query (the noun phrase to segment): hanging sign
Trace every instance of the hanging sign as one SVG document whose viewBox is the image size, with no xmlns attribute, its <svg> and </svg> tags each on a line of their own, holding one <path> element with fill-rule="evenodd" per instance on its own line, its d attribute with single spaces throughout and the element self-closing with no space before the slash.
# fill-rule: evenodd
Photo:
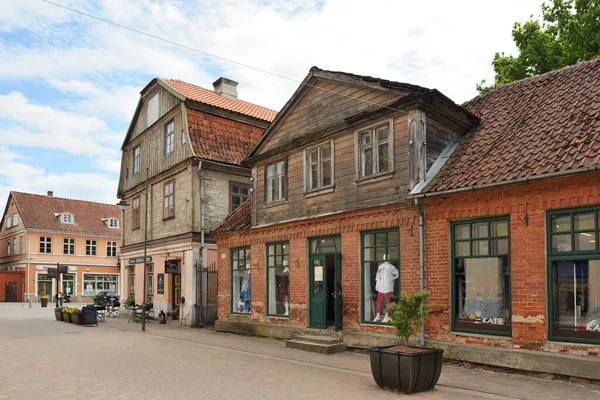
<svg viewBox="0 0 600 400">
<path fill-rule="evenodd" d="M 143 257 L 139 257 L 137 258 L 133 258 L 129 259 L 129 264 L 140 264 L 144 263 L 144 259 Z M 146 259 L 146 263 L 152 262 L 152 256 L 147 256 Z"/>
<path fill-rule="evenodd" d="M 165 263 L 165 273 L 172 274 L 181 273 L 181 260 L 166 260 Z"/>
<path fill-rule="evenodd" d="M 164 294 L 164 274 L 160 273 L 161 274 L 157 274 L 157 294 Z"/>
</svg>

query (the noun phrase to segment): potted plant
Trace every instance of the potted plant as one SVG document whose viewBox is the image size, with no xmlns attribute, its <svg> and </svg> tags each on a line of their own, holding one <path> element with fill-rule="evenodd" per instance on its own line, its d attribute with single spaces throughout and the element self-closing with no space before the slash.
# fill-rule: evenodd
<svg viewBox="0 0 600 400">
<path fill-rule="evenodd" d="M 152 309 L 153 307 L 153 303 L 151 302 L 143 302 L 143 304 L 142 304 L 146 312 L 147 311 L 148 311 Z"/>
<path fill-rule="evenodd" d="M 131 298 L 127 298 L 129 299 L 125 299 L 123 303 L 124 307 L 128 309 L 135 305 L 135 300 Z"/>
<path fill-rule="evenodd" d="M 62 311 L 63 307 L 57 307 L 54 309 L 55 313 L 55 317 L 57 321 L 62 321 L 63 319 L 62 315 Z"/>
<path fill-rule="evenodd" d="M 76 308 L 72 311 L 71 318 L 72 323 L 79 325 L 82 325 L 83 323 L 83 316 L 82 311 Z"/>
<path fill-rule="evenodd" d="M 432 389 L 437 382 L 441 373 L 443 350 L 422 348 L 408 345 L 409 338 L 417 331 L 425 320 L 430 310 L 426 303 L 430 294 L 426 290 L 401 293 L 397 303 L 390 304 L 388 311 L 397 334 L 405 344 L 382 347 L 377 347 L 369 349 L 372 375 L 380 388 L 401 391 L 408 394 Z"/>
<path fill-rule="evenodd" d="M 67 322 L 71 322 L 70 317 L 71 312 L 72 314 L 72 309 L 68 307 L 63 307 L 62 311 L 63 317 L 63 321 Z"/>
<path fill-rule="evenodd" d="M 48 305 L 49 300 L 49 296 L 43 295 L 40 298 L 41 306 L 42 308 L 46 308 Z"/>
<path fill-rule="evenodd" d="M 176 313 L 176 311 L 169 311 L 168 310 L 167 315 L 168 320 L 174 320 Z"/>
</svg>

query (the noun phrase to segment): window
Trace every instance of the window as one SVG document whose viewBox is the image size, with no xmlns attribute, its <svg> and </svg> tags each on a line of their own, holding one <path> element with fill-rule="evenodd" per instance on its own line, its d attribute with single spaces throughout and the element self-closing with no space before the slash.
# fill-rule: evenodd
<svg viewBox="0 0 600 400">
<path fill-rule="evenodd" d="M 73 238 L 64 238 L 63 250 L 63 254 L 68 255 L 74 255 L 75 253 L 75 239 Z"/>
<path fill-rule="evenodd" d="M 389 122 L 384 124 L 358 132 L 357 136 L 359 152 L 358 155 L 358 174 L 359 178 L 364 178 L 393 171 L 393 137 Z"/>
<path fill-rule="evenodd" d="M 61 215 L 61 223 L 66 224 L 73 224 L 73 218 L 72 214 L 68 213 L 65 213 Z"/>
<path fill-rule="evenodd" d="M 39 252 L 42 253 L 48 253 L 48 254 L 52 253 L 52 238 L 50 237 L 40 237 L 40 241 Z"/>
<path fill-rule="evenodd" d="M 138 144 L 133 150 L 133 160 L 132 171 L 132 175 L 134 175 L 140 172 L 140 147 Z"/>
<path fill-rule="evenodd" d="M 174 120 L 172 120 L 165 125 L 164 138 L 164 154 L 169 154 L 173 152 L 174 150 L 174 139 L 175 127 Z"/>
<path fill-rule="evenodd" d="M 164 188 L 164 200 L 163 219 L 173 218 L 175 216 L 174 211 L 174 181 L 170 181 L 165 183 Z"/>
<path fill-rule="evenodd" d="M 12 217 L 10 216 L 6 216 L 5 219 L 5 225 L 7 229 L 11 228 L 12 226 Z"/>
<path fill-rule="evenodd" d="M 600 249 L 598 242 L 600 231 L 600 207 L 548 212 L 548 254 L 550 303 L 549 336 L 551 340 L 600 344 Z"/>
<path fill-rule="evenodd" d="M 19 237 L 19 253 L 21 254 L 25 253 L 23 251 L 23 235 L 22 235 L 20 236 Z"/>
<path fill-rule="evenodd" d="M 231 305 L 233 313 L 249 314 L 251 311 L 251 275 L 250 252 L 250 247 L 231 249 L 232 290 L 231 299 L 232 303 Z"/>
<path fill-rule="evenodd" d="M 306 150 L 305 155 L 305 168 L 306 190 L 308 191 L 328 187 L 333 184 L 333 168 L 332 145 L 332 141 L 323 145 Z"/>
<path fill-rule="evenodd" d="M 95 256 L 96 254 L 96 250 L 97 244 L 96 240 L 86 240 L 86 255 L 90 255 Z"/>
<path fill-rule="evenodd" d="M 282 243 L 273 243 L 267 244 L 267 305 L 267 315 L 280 316 L 289 316 L 289 242 Z"/>
<path fill-rule="evenodd" d="M 119 229 L 119 223 L 118 219 L 113 218 L 109 218 L 111 219 L 108 219 L 108 224 L 109 228 Z"/>
<path fill-rule="evenodd" d="M 11 243 L 10 239 L 8 240 L 7 241 L 7 256 L 10 256 L 11 254 Z"/>
<path fill-rule="evenodd" d="M 265 171 L 265 185 L 266 191 L 265 195 L 267 203 L 281 201 L 286 198 L 287 187 L 286 183 L 287 164 L 285 160 L 284 160 L 266 166 Z"/>
<path fill-rule="evenodd" d="M 62 292 L 67 295 L 71 296 L 72 295 L 76 295 L 75 284 L 75 274 L 62 274 L 61 279 Z"/>
<path fill-rule="evenodd" d="M 507 217 L 484 220 L 476 220 L 456 222 L 451 225 L 452 247 L 452 273 L 453 329 L 457 331 L 481 332 L 502 335 L 510 335 L 511 296 L 510 291 L 510 232 L 509 221 Z"/>
<path fill-rule="evenodd" d="M 95 296 L 103 291 L 108 291 L 118 293 L 118 275 L 114 274 L 84 274 L 83 279 L 83 283 L 84 287 L 83 294 L 85 296 Z"/>
<path fill-rule="evenodd" d="M 186 144 L 186 135 L 185 130 L 182 129 L 181 132 L 181 144 L 184 145 Z"/>
<path fill-rule="evenodd" d="M 232 212 L 240 206 L 249 196 L 250 191 L 250 187 L 242 184 L 232 183 L 231 186 L 231 203 L 230 212 Z"/>
<path fill-rule="evenodd" d="M 132 229 L 135 229 L 140 227 L 140 197 L 138 196 L 132 199 Z"/>
<path fill-rule="evenodd" d="M 363 310 L 362 321 L 372 323 L 392 323 L 386 311 L 390 303 L 397 301 L 400 291 L 399 256 L 399 228 L 366 232 L 361 233 L 361 240 L 363 288 Z"/>
<path fill-rule="evenodd" d="M 108 257 L 117 257 L 117 242 L 115 241 L 107 241 L 107 253 L 106 253 Z"/>
<path fill-rule="evenodd" d="M 157 92 L 148 102 L 147 115 L 147 126 L 151 125 L 158 119 L 159 115 L 159 97 Z"/>
<path fill-rule="evenodd" d="M 153 293 L 154 281 L 154 275 L 153 264 L 147 264 L 147 295 L 152 296 L 154 292 Z"/>
<path fill-rule="evenodd" d="M 14 255 L 19 254 L 18 252 L 17 243 L 17 239 L 15 238 L 13 238 L 13 253 Z"/>
<path fill-rule="evenodd" d="M 19 223 L 19 216 L 16 212 L 14 215 L 13 213 L 12 220 L 12 225 L 13 227 L 18 225 Z"/>
<path fill-rule="evenodd" d="M 131 299 L 135 299 L 135 275 L 134 268 L 132 267 L 130 267 L 129 272 L 130 270 L 129 277 L 129 298 Z"/>
</svg>

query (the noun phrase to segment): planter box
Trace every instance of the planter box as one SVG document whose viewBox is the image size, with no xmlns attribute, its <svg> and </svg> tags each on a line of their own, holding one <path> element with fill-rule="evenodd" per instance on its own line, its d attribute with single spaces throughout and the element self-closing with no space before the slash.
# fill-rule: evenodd
<svg viewBox="0 0 600 400">
<path fill-rule="evenodd" d="M 47 298 L 42 298 L 40 299 L 41 305 L 41 307 L 46 308 L 48 305 L 49 299 Z"/>
<path fill-rule="evenodd" d="M 63 321 L 66 322 L 70 322 L 70 314 L 68 313 L 63 312 L 62 314 L 63 316 Z"/>
<path fill-rule="evenodd" d="M 62 312 L 58 311 L 55 311 L 55 317 L 57 321 L 62 321 Z"/>
<path fill-rule="evenodd" d="M 426 349 L 422 352 L 416 353 L 407 353 L 396 351 L 391 351 L 387 349 L 396 346 L 387 346 L 385 347 L 377 347 L 369 349 L 371 368 L 373 376 L 378 386 L 385 389 L 400 391 L 408 394 L 432 389 L 436 384 L 441 374 L 443 349 Z M 416 348 L 418 347 L 408 346 L 410 348 Z"/>
</svg>

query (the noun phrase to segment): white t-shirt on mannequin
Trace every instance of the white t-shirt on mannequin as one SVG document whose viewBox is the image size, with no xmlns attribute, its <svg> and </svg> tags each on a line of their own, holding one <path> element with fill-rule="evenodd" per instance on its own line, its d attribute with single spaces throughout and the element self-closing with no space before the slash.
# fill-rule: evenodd
<svg viewBox="0 0 600 400">
<path fill-rule="evenodd" d="M 397 268 L 393 265 L 387 261 L 386 261 L 379 265 L 376 276 L 376 291 L 382 293 L 388 293 L 393 292 L 394 288 L 393 281 L 399 277 L 399 273 Z"/>
</svg>

